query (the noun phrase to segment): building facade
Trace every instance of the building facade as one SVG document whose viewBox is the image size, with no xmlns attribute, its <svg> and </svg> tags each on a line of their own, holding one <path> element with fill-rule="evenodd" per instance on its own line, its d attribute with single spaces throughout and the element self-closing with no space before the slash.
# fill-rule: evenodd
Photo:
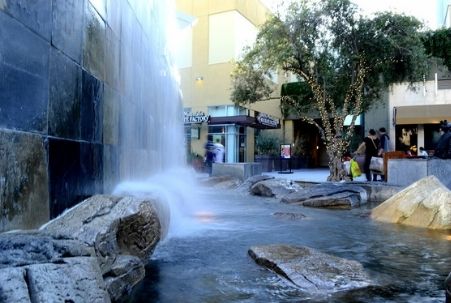
<svg viewBox="0 0 451 303">
<path fill-rule="evenodd" d="M 255 135 L 262 129 L 279 129 L 281 116 L 278 100 L 252 107 L 243 107 L 235 105 L 230 99 L 231 91 L 231 76 L 234 66 L 234 61 L 239 59 L 244 47 L 251 44 L 255 39 L 259 25 L 263 24 L 270 12 L 259 0 L 249 0 L 245 1 L 235 0 L 216 1 L 212 0 L 177 0 L 178 24 L 180 31 L 178 60 L 177 64 L 179 68 L 181 88 L 185 110 L 185 125 L 187 148 L 188 155 L 204 156 L 204 146 L 208 138 L 225 146 L 225 162 L 254 162 Z"/>
<path fill-rule="evenodd" d="M 425 82 L 416 84 L 416 89 L 408 88 L 407 84 L 394 85 L 390 88 L 388 96 L 388 111 L 390 135 L 395 146 L 396 150 L 409 150 L 419 152 L 419 147 L 424 147 L 432 155 L 434 151 L 437 143 L 440 137 L 439 128 L 440 121 L 445 120 L 451 121 L 451 71 L 438 62 L 434 62 L 430 68 L 430 74 L 425 76 Z M 441 0 L 437 2 L 437 28 L 451 28 L 451 0 Z"/>
</svg>

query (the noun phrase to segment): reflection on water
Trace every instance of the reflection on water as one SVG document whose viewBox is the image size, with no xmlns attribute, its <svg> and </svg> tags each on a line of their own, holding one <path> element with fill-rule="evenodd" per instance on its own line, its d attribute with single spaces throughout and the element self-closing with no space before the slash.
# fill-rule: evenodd
<svg viewBox="0 0 451 303">
<path fill-rule="evenodd" d="M 160 243 L 149 264 L 146 278 L 135 290 L 130 302 L 326 302 L 444 302 L 443 281 L 451 269 L 451 243 L 449 234 L 374 222 L 368 217 L 369 207 L 349 211 L 316 209 L 282 204 L 273 199 L 259 198 L 228 191 L 215 190 L 204 191 L 201 196 L 209 202 L 194 217 L 201 227 L 180 237 L 173 236 Z M 313 247 L 327 253 L 361 262 L 379 286 L 332 296 L 327 298 L 311 298 L 288 282 L 256 264 L 246 253 L 251 245 L 283 243 Z M 307 218 L 292 220 L 275 216 L 274 212 L 293 212 L 306 214 Z"/>
</svg>

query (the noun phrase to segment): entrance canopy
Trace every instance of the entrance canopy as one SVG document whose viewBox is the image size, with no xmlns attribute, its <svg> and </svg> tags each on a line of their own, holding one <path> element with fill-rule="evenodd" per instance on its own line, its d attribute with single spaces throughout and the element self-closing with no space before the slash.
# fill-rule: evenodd
<svg viewBox="0 0 451 303">
<path fill-rule="evenodd" d="M 428 105 L 406 106 L 394 107 L 394 121 L 398 124 L 436 124 L 443 120 L 451 120 L 451 104 L 441 104 L 439 105 Z"/>
<path fill-rule="evenodd" d="M 212 117 L 211 116 L 208 125 L 230 124 L 234 124 L 243 126 L 247 126 L 259 129 L 275 129 L 280 128 L 280 124 L 279 120 L 269 118 L 268 116 L 264 116 L 263 118 L 259 116 L 253 117 L 246 115 L 238 115 L 236 116 Z"/>
</svg>

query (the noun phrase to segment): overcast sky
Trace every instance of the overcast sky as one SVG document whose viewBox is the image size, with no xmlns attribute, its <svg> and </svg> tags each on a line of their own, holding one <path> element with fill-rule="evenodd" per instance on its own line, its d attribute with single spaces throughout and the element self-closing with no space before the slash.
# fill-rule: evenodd
<svg viewBox="0 0 451 303">
<path fill-rule="evenodd" d="M 421 21 L 425 23 L 425 25 L 431 29 L 436 29 L 436 17 L 437 13 L 436 2 L 435 0 L 350 0 L 355 3 L 362 9 L 362 13 L 370 15 L 378 11 L 385 11 L 390 10 L 399 13 L 403 13 L 407 15 L 413 15 Z M 283 0 L 261 0 L 271 8 L 275 8 L 279 2 L 283 2 Z"/>
</svg>

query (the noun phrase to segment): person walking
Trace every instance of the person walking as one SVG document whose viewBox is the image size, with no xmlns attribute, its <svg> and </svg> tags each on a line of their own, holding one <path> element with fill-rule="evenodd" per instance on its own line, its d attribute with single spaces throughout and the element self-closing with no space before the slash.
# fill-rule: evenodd
<svg viewBox="0 0 451 303">
<path fill-rule="evenodd" d="M 212 171 L 212 164 L 215 160 L 215 146 L 210 136 L 209 136 L 206 143 L 204 147 L 205 149 L 205 155 L 204 157 L 205 161 L 205 165 L 206 171 L 211 177 Z"/>
<path fill-rule="evenodd" d="M 390 138 L 386 132 L 386 129 L 383 127 L 382 126 L 379 130 L 380 147 L 380 151 L 379 152 L 382 157 L 384 153 L 390 151 Z"/>
<path fill-rule="evenodd" d="M 371 181 L 371 173 L 370 168 L 371 158 L 373 157 L 377 157 L 379 153 L 380 146 L 380 142 L 378 136 L 377 138 L 376 132 L 374 129 L 370 129 L 367 137 L 364 138 L 365 148 L 365 155 L 364 170 L 366 177 L 367 181 Z M 377 181 L 377 174 L 373 174 L 373 181 Z"/>
<path fill-rule="evenodd" d="M 215 163 L 223 163 L 224 161 L 224 153 L 225 149 L 223 144 L 222 146 L 220 139 L 218 138 L 217 137 L 215 144 L 214 142 L 215 150 Z"/>
</svg>

